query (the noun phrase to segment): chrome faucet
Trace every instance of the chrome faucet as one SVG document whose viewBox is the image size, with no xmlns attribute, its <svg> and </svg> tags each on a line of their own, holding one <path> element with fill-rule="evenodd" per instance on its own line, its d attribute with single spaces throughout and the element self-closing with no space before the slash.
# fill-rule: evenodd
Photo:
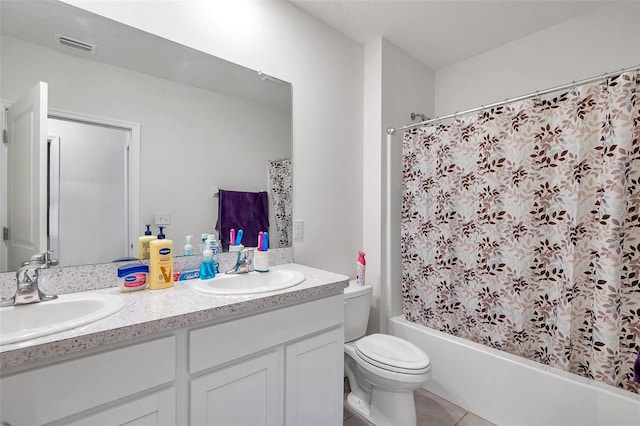
<svg viewBox="0 0 640 426">
<path fill-rule="evenodd" d="M 227 274 L 241 274 L 250 272 L 254 270 L 253 260 L 255 248 L 245 248 L 238 252 L 236 264 L 233 268 L 225 272 Z"/>
<path fill-rule="evenodd" d="M 27 261 L 22 263 L 22 267 L 17 270 L 16 275 L 17 287 L 15 295 L 11 298 L 1 302 L 0 306 L 12 306 L 36 303 L 56 299 L 57 295 L 48 295 L 42 292 L 39 287 L 38 280 L 39 270 L 54 266 L 58 264 L 57 259 L 51 259 L 51 252 L 47 251 L 33 256 Z"/>
</svg>

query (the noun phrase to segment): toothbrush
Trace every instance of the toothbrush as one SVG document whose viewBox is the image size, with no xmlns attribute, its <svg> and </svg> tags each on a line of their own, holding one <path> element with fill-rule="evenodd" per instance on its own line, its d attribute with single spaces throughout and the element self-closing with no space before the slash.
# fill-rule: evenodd
<svg viewBox="0 0 640 426">
<path fill-rule="evenodd" d="M 258 251 L 264 251 L 263 248 L 263 242 L 264 234 L 261 230 L 258 235 Z"/>
<path fill-rule="evenodd" d="M 244 230 L 240 229 L 237 231 L 237 235 L 235 241 L 235 245 L 241 245 L 243 235 L 243 231 Z"/>
<path fill-rule="evenodd" d="M 262 247 L 262 251 L 268 251 L 269 243 L 269 234 L 268 232 L 264 232 L 263 235 Z"/>
<path fill-rule="evenodd" d="M 230 245 L 235 245 L 235 229 L 231 228 L 230 231 Z"/>
</svg>

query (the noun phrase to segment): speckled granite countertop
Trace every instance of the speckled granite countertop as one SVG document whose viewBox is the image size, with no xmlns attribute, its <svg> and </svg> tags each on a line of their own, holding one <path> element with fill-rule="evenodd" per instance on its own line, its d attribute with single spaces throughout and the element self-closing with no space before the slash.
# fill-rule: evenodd
<svg viewBox="0 0 640 426">
<path fill-rule="evenodd" d="M 347 276 L 291 263 L 270 267 L 274 269 L 287 269 L 302 272 L 306 278 L 304 282 L 294 287 L 274 292 L 237 296 L 217 296 L 201 294 L 191 288 L 191 281 L 176 282 L 173 288 L 158 290 L 147 290 L 129 293 L 121 293 L 117 287 L 86 291 L 90 293 L 117 294 L 124 298 L 126 304 L 122 310 L 104 319 L 73 329 L 30 340 L 0 346 L 0 368 L 16 367 L 24 364 L 47 359 L 155 333 L 193 325 L 213 320 L 222 320 L 239 315 L 341 293 L 348 284 Z"/>
</svg>

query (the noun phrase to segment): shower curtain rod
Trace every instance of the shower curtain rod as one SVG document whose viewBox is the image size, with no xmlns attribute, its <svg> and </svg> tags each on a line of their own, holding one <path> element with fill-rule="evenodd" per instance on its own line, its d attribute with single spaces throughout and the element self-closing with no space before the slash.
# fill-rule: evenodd
<svg viewBox="0 0 640 426">
<path fill-rule="evenodd" d="M 640 71 L 640 64 L 629 68 L 626 68 L 616 71 L 570 83 L 539 91 L 513 98 L 509 98 L 502 101 L 496 102 L 488 105 L 484 105 L 470 109 L 423 121 L 396 128 L 387 128 L 387 135 L 392 135 L 398 131 L 403 131 L 425 126 L 431 124 L 444 120 L 457 117 L 457 116 L 464 115 L 507 104 L 540 96 L 555 92 L 564 90 L 605 79 L 625 72 L 636 71 Z"/>
</svg>

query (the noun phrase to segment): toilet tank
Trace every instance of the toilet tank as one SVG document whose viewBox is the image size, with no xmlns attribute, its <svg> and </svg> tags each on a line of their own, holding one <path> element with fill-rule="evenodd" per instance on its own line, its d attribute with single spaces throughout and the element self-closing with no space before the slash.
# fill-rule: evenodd
<svg viewBox="0 0 640 426">
<path fill-rule="evenodd" d="M 345 342 L 349 342 L 358 339 L 366 334 L 367 327 L 371 302 L 372 289 L 371 285 L 357 285 L 354 281 L 350 281 L 349 286 L 344 289 L 344 320 Z"/>
</svg>

